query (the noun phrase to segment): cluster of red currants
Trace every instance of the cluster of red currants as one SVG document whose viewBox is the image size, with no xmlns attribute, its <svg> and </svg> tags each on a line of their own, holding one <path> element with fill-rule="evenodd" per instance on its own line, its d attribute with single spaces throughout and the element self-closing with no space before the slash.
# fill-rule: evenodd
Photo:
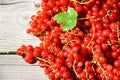
<svg viewBox="0 0 120 80">
<path fill-rule="evenodd" d="M 34 47 L 30 45 L 27 46 L 23 45 L 17 50 L 17 54 L 23 57 L 26 62 L 31 64 L 35 63 L 39 60 L 39 66 L 44 69 L 45 73 L 48 77 L 51 80 L 120 80 L 120 0 L 42 0 L 41 6 L 42 10 L 38 11 L 37 14 L 32 16 L 31 19 L 30 23 L 30 27 L 26 32 L 35 36 L 39 38 L 41 42 L 38 46 Z M 58 24 L 55 19 L 54 16 L 59 13 L 68 11 L 68 7 L 70 7 L 74 8 L 77 12 L 78 13 L 77 22 L 76 26 L 71 30 L 65 31 L 62 30 L 62 24 Z"/>
</svg>

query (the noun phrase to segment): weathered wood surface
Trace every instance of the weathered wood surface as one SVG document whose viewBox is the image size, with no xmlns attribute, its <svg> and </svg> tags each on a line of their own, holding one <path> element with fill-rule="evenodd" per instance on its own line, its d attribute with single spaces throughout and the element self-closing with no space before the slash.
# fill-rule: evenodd
<svg viewBox="0 0 120 80">
<path fill-rule="evenodd" d="M 19 57 L 16 55 L 0 55 L 0 80 L 48 80 L 46 76 L 45 74 L 44 76 L 44 72 L 43 69 L 39 68 L 38 64 L 31 65 L 24 62 L 24 60 L 20 57 Z"/>
<path fill-rule="evenodd" d="M 39 8 L 36 8 L 34 3 L 40 2 L 40 0 L 0 0 L 0 51 L 3 52 L 8 51 L 15 50 L 22 44 L 27 44 L 25 45 L 31 44 L 35 46 L 35 45 L 39 45 L 40 41 L 39 42 L 38 38 L 34 37 L 31 35 L 26 34 L 26 28 L 30 27 L 29 26 L 28 24 L 30 20 L 31 15 L 35 14 L 38 9 Z"/>
<path fill-rule="evenodd" d="M 0 0 L 0 52 L 3 52 L 14 51 L 20 46 L 23 44 L 27 44 L 25 45 L 31 44 L 35 46 L 35 45 L 39 45 L 40 41 L 36 38 L 30 35 L 27 35 L 25 31 L 29 26 L 28 24 L 30 20 L 30 16 L 34 14 L 35 14 L 38 9 L 38 8 L 35 7 L 34 3 L 40 2 L 37 0 L 4 0 Z M 25 63 L 23 59 L 20 57 L 16 55 L 0 55 L 0 80 L 48 80 L 44 73 L 43 69 L 39 68 L 40 67 L 36 64 L 32 65 Z"/>
</svg>

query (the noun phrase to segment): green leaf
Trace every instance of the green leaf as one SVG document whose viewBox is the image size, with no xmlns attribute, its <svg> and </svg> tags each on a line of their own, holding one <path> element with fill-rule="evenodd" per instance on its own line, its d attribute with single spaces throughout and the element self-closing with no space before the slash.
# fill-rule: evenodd
<svg viewBox="0 0 120 80">
<path fill-rule="evenodd" d="M 58 14 L 57 14 L 54 16 L 56 21 L 57 21 L 57 23 L 64 25 L 62 27 L 64 32 L 65 31 L 72 30 L 76 25 L 77 21 L 77 17 L 78 15 L 76 10 L 73 9 L 75 8 L 68 7 L 68 11 L 66 12 L 62 12 Z"/>
</svg>

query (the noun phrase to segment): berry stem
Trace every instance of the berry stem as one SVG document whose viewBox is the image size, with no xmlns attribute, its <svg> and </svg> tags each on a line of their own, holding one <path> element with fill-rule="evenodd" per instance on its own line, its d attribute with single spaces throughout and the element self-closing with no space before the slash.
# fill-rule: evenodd
<svg viewBox="0 0 120 80">
<path fill-rule="evenodd" d="M 82 0 L 80 4 L 87 4 L 91 2 L 93 1 L 91 0 L 88 1 Z"/>
<path fill-rule="evenodd" d="M 111 10 L 108 10 L 106 11 L 107 13 L 103 18 L 104 21 L 110 14 Z"/>
<path fill-rule="evenodd" d="M 70 32 L 66 32 L 72 34 L 76 36 L 80 36 L 77 34 L 76 34 L 72 31 Z"/>
<path fill-rule="evenodd" d="M 80 2 L 79 2 L 76 0 L 70 0 L 76 2 L 82 5 L 87 4 L 91 2 L 93 1 L 91 0 L 87 1 L 83 0 Z"/>
<path fill-rule="evenodd" d="M 64 78 L 59 79 L 62 80 L 64 80 Z"/>
<path fill-rule="evenodd" d="M 68 44 L 74 41 L 75 41 L 77 40 L 72 40 L 68 42 L 63 46 L 62 51 L 64 50 L 65 46 L 70 45 Z"/>
<path fill-rule="evenodd" d="M 52 45 L 52 33 L 50 36 L 50 46 L 52 50 L 53 53 L 54 51 L 54 49 Z"/>
<path fill-rule="evenodd" d="M 113 45 L 111 44 L 109 39 L 108 38 L 107 43 L 110 47 L 111 46 Z"/>
<path fill-rule="evenodd" d="M 95 34 L 95 28 L 93 24 L 92 26 L 93 32 L 92 37 L 90 41 L 86 47 L 87 49 L 89 47 L 94 38 Z"/>
<path fill-rule="evenodd" d="M 37 33 L 37 37 L 41 36 L 39 35 L 44 35 L 45 31 L 43 30 Z"/>
<path fill-rule="evenodd" d="M 43 46 L 43 47 L 46 51 L 46 40 L 44 35 Z"/>
<path fill-rule="evenodd" d="M 108 77 L 106 72 L 102 67 L 100 63 L 97 59 L 94 59 L 96 62 L 98 66 L 99 66 L 103 73 L 106 79 L 107 80 L 108 80 Z"/>
<path fill-rule="evenodd" d="M 75 68 L 76 61 L 74 60 L 73 66 L 73 70 L 75 74 L 79 79 L 80 77 L 76 71 Z"/>
<path fill-rule="evenodd" d="M 102 67 L 99 61 L 95 58 L 93 58 L 93 63 L 98 65 L 103 73 L 106 79 L 107 80 L 108 80 L 108 77 L 106 72 Z M 92 52 L 94 55 L 94 51 L 92 47 Z"/>
<path fill-rule="evenodd" d="M 42 64 L 39 66 L 44 66 L 49 67 L 55 74 L 56 70 L 49 65 L 47 64 Z"/>
<path fill-rule="evenodd" d="M 89 16 L 91 17 L 82 18 L 78 18 L 78 20 L 83 20 L 95 18 L 95 16 Z"/>
<path fill-rule="evenodd" d="M 89 78 L 89 75 L 87 71 L 87 65 L 85 65 L 86 77 L 87 80 L 91 80 Z"/>
<path fill-rule="evenodd" d="M 118 44 L 120 47 L 120 37 L 119 26 L 117 26 L 117 32 Z"/>
<path fill-rule="evenodd" d="M 49 62 L 49 61 L 39 57 L 36 57 L 38 60 L 43 61 L 49 64 L 53 64 L 53 62 Z"/>
<path fill-rule="evenodd" d="M 93 60 L 90 62 L 94 63 L 92 65 L 92 70 L 94 73 L 95 76 L 96 74 L 94 66 L 95 65 Z"/>
</svg>

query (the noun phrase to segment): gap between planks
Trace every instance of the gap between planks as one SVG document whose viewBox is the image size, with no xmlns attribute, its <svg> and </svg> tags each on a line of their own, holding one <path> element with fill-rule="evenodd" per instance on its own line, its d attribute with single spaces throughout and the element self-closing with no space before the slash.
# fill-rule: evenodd
<svg viewBox="0 0 120 80">
<path fill-rule="evenodd" d="M 0 55 L 0 80 L 49 80 L 44 73 L 44 69 L 40 68 L 37 63 L 35 64 L 34 65 L 25 63 L 24 61 L 20 56 L 16 55 Z"/>
</svg>

